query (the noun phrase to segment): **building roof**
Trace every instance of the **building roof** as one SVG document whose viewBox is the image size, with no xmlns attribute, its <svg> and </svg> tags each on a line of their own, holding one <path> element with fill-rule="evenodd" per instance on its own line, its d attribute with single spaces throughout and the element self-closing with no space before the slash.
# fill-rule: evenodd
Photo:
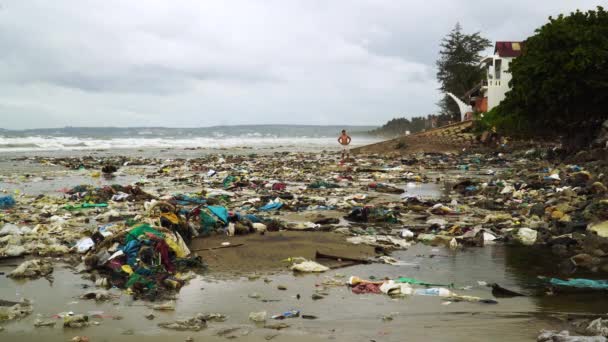
<svg viewBox="0 0 608 342">
<path fill-rule="evenodd" d="M 499 55 L 501 57 L 517 57 L 521 55 L 524 44 L 523 42 L 500 41 L 496 41 L 494 53 Z"/>
</svg>

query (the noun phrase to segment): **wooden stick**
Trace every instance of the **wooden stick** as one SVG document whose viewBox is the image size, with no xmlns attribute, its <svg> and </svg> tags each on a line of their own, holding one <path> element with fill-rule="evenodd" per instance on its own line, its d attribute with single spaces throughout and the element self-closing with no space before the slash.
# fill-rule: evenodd
<svg viewBox="0 0 608 342">
<path fill-rule="evenodd" d="M 320 253 L 319 251 L 316 251 L 315 259 L 321 258 L 337 260 L 348 261 L 359 263 L 369 264 L 370 262 L 369 260 L 353 258 L 345 257 L 338 256 Z"/>
<path fill-rule="evenodd" d="M 238 243 L 240 244 L 233 244 L 225 246 L 221 246 L 208 248 L 196 249 L 192 250 L 192 252 L 206 251 L 219 249 L 228 248 L 239 247 L 245 245 L 242 243 Z"/>
<path fill-rule="evenodd" d="M 337 265 L 329 266 L 329 268 L 333 270 L 334 269 L 338 269 L 353 266 L 361 264 L 358 262 L 348 262 L 350 263 L 345 263 Z"/>
</svg>

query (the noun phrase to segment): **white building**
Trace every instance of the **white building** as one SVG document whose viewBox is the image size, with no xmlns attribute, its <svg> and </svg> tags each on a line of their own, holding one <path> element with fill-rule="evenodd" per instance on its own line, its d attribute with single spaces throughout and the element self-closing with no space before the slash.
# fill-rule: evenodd
<svg viewBox="0 0 608 342">
<path fill-rule="evenodd" d="M 516 58 L 522 54 L 523 42 L 510 42 L 503 41 L 496 42 L 493 56 L 484 57 L 481 62 L 481 67 L 486 71 L 486 79 L 477 86 L 466 93 L 465 97 L 475 112 L 486 112 L 494 108 L 505 98 L 505 95 L 510 89 L 509 83 L 513 77 L 509 71 L 510 63 Z"/>
</svg>

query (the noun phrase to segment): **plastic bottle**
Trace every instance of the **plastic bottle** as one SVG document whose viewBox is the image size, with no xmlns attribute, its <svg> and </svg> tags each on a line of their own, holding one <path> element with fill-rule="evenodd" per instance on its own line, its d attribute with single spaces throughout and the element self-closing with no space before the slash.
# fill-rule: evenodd
<svg viewBox="0 0 608 342">
<path fill-rule="evenodd" d="M 272 319 L 281 320 L 286 318 L 290 318 L 299 317 L 300 315 L 300 311 L 298 310 L 292 310 L 285 312 L 282 314 L 278 315 L 274 315 L 271 317 Z"/>
<path fill-rule="evenodd" d="M 443 288 L 427 288 L 425 289 L 416 289 L 414 293 L 416 295 L 436 296 L 445 297 L 453 296 L 455 294 L 454 293 L 447 289 Z"/>
</svg>

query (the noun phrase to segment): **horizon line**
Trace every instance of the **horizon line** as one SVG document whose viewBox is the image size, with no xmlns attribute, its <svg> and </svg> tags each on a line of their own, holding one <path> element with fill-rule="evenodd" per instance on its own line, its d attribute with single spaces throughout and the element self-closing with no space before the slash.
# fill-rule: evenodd
<svg viewBox="0 0 608 342">
<path fill-rule="evenodd" d="M 288 126 L 293 127 L 378 127 L 382 125 L 347 124 L 349 125 L 329 124 L 324 125 L 318 124 L 239 124 L 235 125 L 218 125 L 208 126 L 186 127 L 149 126 L 74 126 L 52 127 L 23 128 L 19 129 L 4 128 L 0 127 L 0 130 L 9 131 L 21 131 L 38 130 L 61 129 L 95 129 L 99 128 L 110 129 L 208 129 L 213 128 L 236 127 L 260 127 L 265 126 L 284 127 Z"/>
</svg>

